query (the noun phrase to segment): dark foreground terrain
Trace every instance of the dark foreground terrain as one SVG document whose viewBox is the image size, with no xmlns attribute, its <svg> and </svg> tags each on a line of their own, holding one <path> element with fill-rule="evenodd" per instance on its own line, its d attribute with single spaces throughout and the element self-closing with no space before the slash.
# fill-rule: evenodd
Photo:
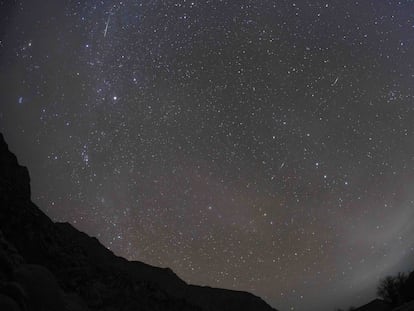
<svg viewBox="0 0 414 311">
<path fill-rule="evenodd" d="M 261 299 L 249 293 L 189 285 L 175 275 L 172 270 L 159 268 L 135 261 L 129 261 L 116 256 L 97 240 L 79 231 L 67 223 L 54 223 L 36 205 L 31 202 L 29 173 L 27 169 L 19 165 L 15 156 L 9 151 L 2 135 L 0 133 L 0 310 L 32 311 L 49 310 L 80 310 L 178 310 L 263 311 L 274 310 Z"/>
<path fill-rule="evenodd" d="M 380 299 L 374 299 L 374 300 L 356 309 L 353 309 L 353 311 L 414 311 L 414 301 L 410 302 L 404 303 L 400 306 L 396 307 L 389 303 Z"/>
</svg>

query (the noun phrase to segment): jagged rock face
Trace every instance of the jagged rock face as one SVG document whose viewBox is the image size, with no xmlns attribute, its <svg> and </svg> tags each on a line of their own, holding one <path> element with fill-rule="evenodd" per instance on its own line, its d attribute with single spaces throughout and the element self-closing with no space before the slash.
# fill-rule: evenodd
<svg viewBox="0 0 414 311">
<path fill-rule="evenodd" d="M 170 310 L 193 311 L 200 310 L 240 311 L 244 310 L 265 311 L 274 310 L 259 298 L 248 293 L 188 285 L 180 279 L 170 270 L 150 266 L 140 262 L 131 262 L 116 256 L 101 244 L 96 238 L 92 238 L 66 223 L 54 223 L 30 201 L 30 179 L 27 169 L 19 165 L 16 158 L 9 150 L 0 133 L 0 264 L 6 269 L 0 269 L 0 310 L 71 310 L 75 311 L 90 310 Z M 35 292 L 43 287 L 43 291 Z M 19 288 L 23 294 L 19 296 Z"/>
<path fill-rule="evenodd" d="M 23 167 L 18 164 L 16 156 L 9 151 L 7 145 L 4 141 L 2 134 L 0 134 L 0 170 L 1 174 L 0 179 L 0 187 L 1 191 L 0 194 L 0 200 L 10 200 L 15 199 L 27 201 L 30 201 L 30 181 L 29 174 L 27 168 Z"/>
<path fill-rule="evenodd" d="M 14 270 L 24 263 L 24 259 L 20 255 L 14 246 L 8 242 L 0 230 L 0 280 L 11 280 Z"/>
</svg>

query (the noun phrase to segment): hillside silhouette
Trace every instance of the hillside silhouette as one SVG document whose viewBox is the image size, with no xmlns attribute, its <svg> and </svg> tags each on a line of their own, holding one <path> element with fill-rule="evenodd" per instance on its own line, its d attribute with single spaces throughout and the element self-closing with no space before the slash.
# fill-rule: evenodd
<svg viewBox="0 0 414 311">
<path fill-rule="evenodd" d="M 171 269 L 154 267 L 138 261 L 130 261 L 116 256 L 96 239 L 78 230 L 68 223 L 53 223 L 31 200 L 29 172 L 26 168 L 19 165 L 15 155 L 9 151 L 1 133 L 0 135 L 0 310 L 22 311 L 59 310 L 81 311 L 94 310 L 131 310 L 154 311 L 161 310 L 206 311 L 210 310 L 237 311 L 249 310 L 256 311 L 276 311 L 259 298 L 249 293 L 237 291 L 190 285 L 179 278 Z"/>
<path fill-rule="evenodd" d="M 403 272 L 395 276 L 387 276 L 380 281 L 377 288 L 377 296 L 382 299 L 376 299 L 358 308 L 351 308 L 355 311 L 414 311 L 414 271 L 407 276 Z M 337 310 L 341 311 L 341 309 Z"/>
</svg>

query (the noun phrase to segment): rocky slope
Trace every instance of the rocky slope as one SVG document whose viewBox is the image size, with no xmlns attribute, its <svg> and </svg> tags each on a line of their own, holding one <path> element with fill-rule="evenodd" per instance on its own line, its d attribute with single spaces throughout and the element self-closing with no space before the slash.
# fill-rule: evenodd
<svg viewBox="0 0 414 311">
<path fill-rule="evenodd" d="M 27 169 L 19 165 L 15 156 L 9 151 L 2 135 L 0 133 L 0 310 L 71 310 L 75 311 L 88 310 L 201 310 L 240 311 L 244 310 L 265 311 L 275 310 L 259 298 L 249 293 L 189 285 L 175 275 L 172 270 L 159 268 L 135 261 L 129 261 L 116 256 L 97 240 L 79 231 L 69 224 L 52 222 L 30 199 L 30 179 Z"/>
</svg>

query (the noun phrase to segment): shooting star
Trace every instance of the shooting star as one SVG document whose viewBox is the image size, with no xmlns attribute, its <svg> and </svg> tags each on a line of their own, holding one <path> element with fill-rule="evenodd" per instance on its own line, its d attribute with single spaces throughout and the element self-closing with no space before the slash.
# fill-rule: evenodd
<svg viewBox="0 0 414 311">
<path fill-rule="evenodd" d="M 110 21 L 110 17 L 112 16 L 109 15 L 108 19 L 107 19 L 105 28 L 104 33 L 104 39 L 106 37 Z"/>
<path fill-rule="evenodd" d="M 339 79 L 339 76 L 337 76 L 335 80 L 331 85 L 331 86 L 335 86 L 337 83 Z"/>
</svg>

